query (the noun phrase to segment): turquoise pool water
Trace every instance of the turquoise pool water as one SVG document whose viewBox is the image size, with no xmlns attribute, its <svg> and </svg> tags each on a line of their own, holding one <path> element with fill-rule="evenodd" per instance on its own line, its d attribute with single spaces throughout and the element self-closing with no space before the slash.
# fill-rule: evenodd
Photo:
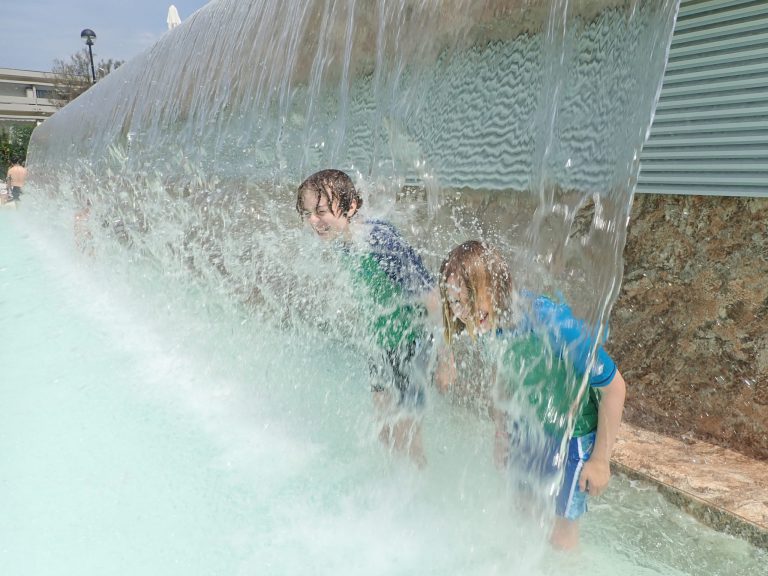
<svg viewBox="0 0 768 576">
<path fill-rule="evenodd" d="M 0 212 L 0 456 L 0 573 L 5 576 L 114 575 L 411 575 L 415 574 L 466 575 L 751 575 L 768 573 L 766 554 L 740 541 L 709 530 L 664 501 L 652 487 L 616 477 L 607 495 L 595 502 L 584 524 L 582 549 L 574 555 L 551 554 L 539 529 L 512 511 L 503 480 L 491 465 L 488 426 L 432 397 L 424 433 L 430 464 L 422 474 L 387 455 L 377 443 L 365 385 L 365 363 L 326 342 L 306 343 L 261 326 L 243 311 L 174 282 L 162 272 L 134 262 L 103 262 L 77 253 L 68 226 L 38 222 L 30 206 L 23 210 Z"/>
</svg>

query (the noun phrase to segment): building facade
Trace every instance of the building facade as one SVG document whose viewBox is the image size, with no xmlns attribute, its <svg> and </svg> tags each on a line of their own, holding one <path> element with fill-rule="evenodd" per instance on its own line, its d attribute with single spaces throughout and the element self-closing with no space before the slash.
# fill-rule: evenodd
<svg viewBox="0 0 768 576">
<path fill-rule="evenodd" d="M 38 123 L 52 115 L 58 108 L 54 87 L 56 76 L 50 72 L 46 72 L 0 68 L 0 128 L 21 123 Z"/>
<path fill-rule="evenodd" d="M 636 192 L 647 193 L 768 197 L 768 0 L 682 0 L 669 54 L 663 85 L 650 136 L 641 155 L 641 171 Z"/>
</svg>

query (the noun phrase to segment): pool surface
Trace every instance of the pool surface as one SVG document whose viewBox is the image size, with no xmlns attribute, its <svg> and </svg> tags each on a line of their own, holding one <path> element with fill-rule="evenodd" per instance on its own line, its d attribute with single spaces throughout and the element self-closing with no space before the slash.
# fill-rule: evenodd
<svg viewBox="0 0 768 576">
<path fill-rule="evenodd" d="M 429 466 L 421 473 L 386 454 L 376 441 L 362 360 L 347 355 L 332 342 L 305 343 L 257 324 L 247 313 L 200 290 L 192 290 L 139 263 L 103 261 L 77 253 L 68 226 L 38 222 L 32 205 L 0 213 L 0 455 L 0 572 L 3 576 L 116 575 L 277 575 L 281 574 L 450 575 L 752 575 L 768 573 L 767 554 L 743 542 L 708 529 L 667 503 L 653 487 L 616 476 L 606 496 L 594 502 L 583 524 L 582 549 L 572 555 L 550 553 L 541 530 L 513 512 L 503 480 L 492 466 L 488 426 L 431 396 L 424 430 Z"/>
</svg>

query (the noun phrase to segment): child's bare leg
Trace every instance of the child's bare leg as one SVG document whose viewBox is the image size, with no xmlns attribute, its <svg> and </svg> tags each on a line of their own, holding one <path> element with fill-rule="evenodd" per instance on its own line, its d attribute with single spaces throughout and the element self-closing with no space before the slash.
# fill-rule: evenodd
<svg viewBox="0 0 768 576">
<path fill-rule="evenodd" d="M 427 465 L 423 447 L 420 422 L 412 417 L 406 416 L 398 417 L 393 414 L 392 398 L 388 392 L 374 392 L 374 404 L 378 418 L 383 422 L 379 435 L 379 439 L 382 443 L 400 453 L 407 454 L 420 469 Z"/>
<path fill-rule="evenodd" d="M 391 394 L 385 390 L 375 390 L 373 393 L 373 400 L 376 418 L 384 423 L 380 437 L 384 441 L 382 437 L 385 428 L 388 428 L 386 422 L 387 424 L 388 417 L 392 411 L 392 401 Z M 390 432 L 387 432 L 387 439 Z"/>
<path fill-rule="evenodd" d="M 393 426 L 393 441 L 395 450 L 402 453 L 406 453 L 420 469 L 426 466 L 426 457 L 424 452 L 420 422 L 412 417 L 402 417 L 395 422 Z"/>
<path fill-rule="evenodd" d="M 550 544 L 556 549 L 565 551 L 574 549 L 578 546 L 579 540 L 579 521 L 566 519 L 567 518 L 557 517 L 555 523 L 553 530 L 550 536 Z"/>
</svg>

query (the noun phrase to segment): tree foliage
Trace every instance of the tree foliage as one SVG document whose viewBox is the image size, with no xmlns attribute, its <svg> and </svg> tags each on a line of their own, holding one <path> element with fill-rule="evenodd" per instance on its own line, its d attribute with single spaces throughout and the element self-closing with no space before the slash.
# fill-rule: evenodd
<svg viewBox="0 0 768 576">
<path fill-rule="evenodd" d="M 19 124 L 11 126 L 8 130 L 3 129 L 0 133 L 0 180 L 4 179 L 8 168 L 16 161 L 25 161 L 28 145 L 34 126 L 30 124 Z"/>
<path fill-rule="evenodd" d="M 55 59 L 51 70 L 57 79 L 54 86 L 61 106 L 65 105 L 87 90 L 92 86 L 92 78 L 89 53 L 87 47 L 70 56 L 69 61 Z M 109 59 L 94 62 L 96 77 L 96 81 L 100 80 L 124 63 L 123 61 Z"/>
</svg>

